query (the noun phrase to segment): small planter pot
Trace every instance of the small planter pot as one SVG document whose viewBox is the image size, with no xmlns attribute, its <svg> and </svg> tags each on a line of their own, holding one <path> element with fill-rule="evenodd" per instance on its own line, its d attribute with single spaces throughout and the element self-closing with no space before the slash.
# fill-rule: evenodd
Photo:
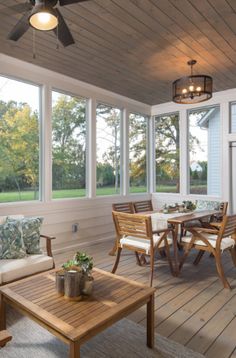
<svg viewBox="0 0 236 358">
<path fill-rule="evenodd" d="M 94 280 L 92 276 L 90 276 L 84 275 L 83 282 L 83 286 L 82 293 L 87 296 L 91 295 L 93 291 L 93 284 Z"/>
<path fill-rule="evenodd" d="M 82 274 L 80 272 L 72 270 L 65 272 L 65 298 L 72 300 L 80 300 L 81 298 L 81 290 L 80 286 L 81 282 L 81 278 Z"/>
<path fill-rule="evenodd" d="M 58 295 L 63 296 L 64 294 L 64 286 L 65 272 L 63 271 L 59 271 L 57 272 L 56 273 L 56 279 L 55 283 L 56 285 L 56 290 L 58 294 Z"/>
</svg>

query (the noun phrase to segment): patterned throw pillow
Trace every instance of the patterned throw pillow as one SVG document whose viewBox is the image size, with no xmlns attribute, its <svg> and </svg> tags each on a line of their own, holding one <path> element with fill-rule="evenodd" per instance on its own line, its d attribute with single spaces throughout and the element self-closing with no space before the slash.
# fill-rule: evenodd
<svg viewBox="0 0 236 358">
<path fill-rule="evenodd" d="M 26 249 L 26 253 L 29 254 L 38 254 L 42 253 L 41 249 L 40 248 L 40 229 L 43 221 L 43 217 L 26 217 L 18 221 L 21 226 L 23 238 L 23 241 Z M 12 222 L 14 220 L 9 217 L 7 219 L 8 222 Z"/>
<path fill-rule="evenodd" d="M 26 256 L 25 246 L 23 241 L 21 227 L 20 222 L 16 221 L 11 221 L 13 222 L 6 222 L 5 224 L 1 225 L 0 226 L 0 259 L 18 259 L 22 258 Z"/>
<path fill-rule="evenodd" d="M 216 201 L 202 200 L 197 200 L 196 205 L 196 209 L 199 210 L 219 210 L 220 206 L 220 202 Z"/>
</svg>

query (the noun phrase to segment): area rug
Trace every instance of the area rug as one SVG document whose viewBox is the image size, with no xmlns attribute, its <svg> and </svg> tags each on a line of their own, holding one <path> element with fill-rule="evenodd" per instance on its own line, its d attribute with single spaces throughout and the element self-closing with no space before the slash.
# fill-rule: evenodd
<svg viewBox="0 0 236 358">
<path fill-rule="evenodd" d="M 123 319 L 95 337 L 81 347 L 81 358 L 134 358 L 138 357 L 143 358 L 203 358 L 204 356 L 189 349 L 177 343 L 156 334 L 155 339 L 155 349 L 150 349 L 146 347 L 146 332 L 145 328 L 127 319 Z M 0 358 L 63 358 L 68 357 L 69 351 L 68 346 L 56 338 L 46 330 L 11 308 L 7 309 L 7 327 L 13 336 L 13 340 L 7 344 L 4 348 L 0 350 Z"/>
</svg>

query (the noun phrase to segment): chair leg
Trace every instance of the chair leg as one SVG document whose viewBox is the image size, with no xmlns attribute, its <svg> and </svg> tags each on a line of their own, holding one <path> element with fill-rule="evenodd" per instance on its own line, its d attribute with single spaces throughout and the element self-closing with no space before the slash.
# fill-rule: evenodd
<svg viewBox="0 0 236 358">
<path fill-rule="evenodd" d="M 174 270 L 173 267 L 171 258 L 169 245 L 167 239 L 165 239 L 166 250 L 166 254 L 168 261 L 170 269 L 172 275 L 175 276 Z"/>
<path fill-rule="evenodd" d="M 141 265 L 147 265 L 147 262 L 145 254 L 141 254 L 140 259 Z"/>
<path fill-rule="evenodd" d="M 120 259 L 122 248 L 118 247 L 117 255 L 116 256 L 116 260 L 112 270 L 112 273 L 115 273 L 117 269 Z"/>
<path fill-rule="evenodd" d="M 230 249 L 231 256 L 235 267 L 236 265 L 236 246 L 234 246 L 234 247 Z"/>
<path fill-rule="evenodd" d="M 205 252 L 204 250 L 199 250 L 199 251 L 193 263 L 194 265 L 198 265 L 203 256 Z"/>
<path fill-rule="evenodd" d="M 117 241 L 116 241 L 113 247 L 109 253 L 110 256 L 115 256 L 117 251 Z"/>
<path fill-rule="evenodd" d="M 223 284 L 224 288 L 228 288 L 229 289 L 231 288 L 225 276 L 221 260 L 221 254 L 219 253 L 214 253 L 216 264 L 217 271 L 220 278 Z"/>
<path fill-rule="evenodd" d="M 142 266 L 141 261 L 139 255 L 137 251 L 135 251 L 136 261 L 137 265 Z M 142 259 L 142 254 L 141 257 Z"/>
<path fill-rule="evenodd" d="M 186 259 L 191 249 L 191 247 L 187 247 L 189 248 L 186 248 L 182 258 L 179 265 L 179 271 L 181 270 Z"/>
<path fill-rule="evenodd" d="M 150 258 L 150 267 L 151 271 L 150 276 L 150 287 L 152 287 L 153 280 L 154 268 L 154 253 L 155 252 L 151 253 Z"/>
<path fill-rule="evenodd" d="M 160 249 L 158 250 L 160 255 L 162 258 L 166 257 L 166 253 L 164 249 Z"/>
</svg>

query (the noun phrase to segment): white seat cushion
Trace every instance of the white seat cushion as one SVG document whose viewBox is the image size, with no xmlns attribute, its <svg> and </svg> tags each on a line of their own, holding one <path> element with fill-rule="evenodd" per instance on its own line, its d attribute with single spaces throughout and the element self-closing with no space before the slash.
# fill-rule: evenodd
<svg viewBox="0 0 236 358">
<path fill-rule="evenodd" d="M 138 249 L 142 249 L 146 251 L 146 255 L 150 253 L 150 241 L 146 239 L 139 238 L 131 236 L 125 236 L 127 237 L 123 237 L 120 241 L 121 247 L 127 245 L 135 247 Z M 158 245 L 160 238 L 161 237 L 156 234 L 154 236 L 153 234 L 154 247 Z M 161 243 L 160 248 L 163 248 L 165 245 L 164 239 Z M 172 239 L 168 238 L 167 239 L 169 246 L 172 242 Z"/>
<path fill-rule="evenodd" d="M 231 238 L 229 237 L 225 237 L 227 238 L 223 238 L 221 242 L 221 250 L 223 251 L 226 249 L 235 245 L 235 241 Z M 217 235 L 211 234 L 202 233 L 205 238 L 206 236 L 206 238 L 213 247 L 216 248 L 216 245 Z M 185 236 L 180 240 L 186 243 L 189 243 L 191 240 L 192 236 Z M 200 240 L 195 240 L 194 244 L 203 246 L 207 246 L 203 241 L 199 239 Z"/>
<path fill-rule="evenodd" d="M 40 254 L 41 255 L 30 255 L 24 258 L 20 259 L 16 259 L 0 260 L 0 284 L 6 283 L 12 281 L 22 278 L 26 276 L 48 270 L 53 268 L 53 261 L 52 257 Z"/>
</svg>

